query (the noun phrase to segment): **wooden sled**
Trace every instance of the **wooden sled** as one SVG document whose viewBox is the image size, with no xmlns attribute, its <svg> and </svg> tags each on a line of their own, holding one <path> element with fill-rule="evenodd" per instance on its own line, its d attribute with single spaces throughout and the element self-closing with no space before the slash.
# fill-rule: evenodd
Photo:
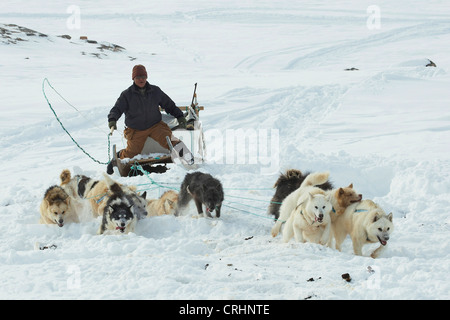
<svg viewBox="0 0 450 320">
<path fill-rule="evenodd" d="M 170 150 L 164 148 L 151 138 L 147 138 L 145 144 L 141 153 L 132 159 L 118 159 L 116 145 L 113 145 L 113 162 L 118 169 L 120 175 L 124 177 L 130 176 L 143 175 L 141 168 L 150 173 L 164 173 L 169 169 L 166 164 L 173 163 Z M 202 106 L 197 106 L 194 108 L 186 106 L 178 107 L 183 111 L 187 111 L 185 115 L 190 130 L 186 129 L 177 129 L 177 123 L 176 119 L 166 114 L 163 114 L 163 121 L 167 123 L 172 130 L 174 136 L 183 141 L 194 156 L 195 163 L 200 163 L 204 162 L 205 150 L 202 125 L 199 119 L 199 111 L 205 108 Z"/>
</svg>

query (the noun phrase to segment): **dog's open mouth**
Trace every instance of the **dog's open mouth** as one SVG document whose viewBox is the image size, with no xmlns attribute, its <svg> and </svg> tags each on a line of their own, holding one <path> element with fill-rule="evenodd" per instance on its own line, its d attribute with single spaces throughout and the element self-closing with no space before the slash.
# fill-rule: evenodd
<svg viewBox="0 0 450 320">
<path fill-rule="evenodd" d="M 125 231 L 125 227 L 118 226 L 117 225 L 116 230 L 120 230 L 121 234 L 122 233 Z"/>
<path fill-rule="evenodd" d="M 386 240 L 382 240 L 378 235 L 377 237 L 378 239 L 382 246 L 383 244 L 383 246 L 387 245 L 387 241 Z"/>
<path fill-rule="evenodd" d="M 315 216 L 315 222 L 322 223 L 323 221 L 323 217 L 319 217 Z"/>
</svg>

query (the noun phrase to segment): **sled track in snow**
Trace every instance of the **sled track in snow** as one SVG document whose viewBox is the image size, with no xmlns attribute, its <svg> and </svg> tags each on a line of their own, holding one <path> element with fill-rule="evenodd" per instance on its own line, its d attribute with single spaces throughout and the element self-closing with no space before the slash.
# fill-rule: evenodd
<svg viewBox="0 0 450 320">
<path fill-rule="evenodd" d="M 228 108 L 222 111 L 218 112 L 212 117 L 208 119 L 218 123 L 227 117 L 230 112 L 235 113 L 239 113 L 241 120 L 238 128 L 233 128 L 232 124 L 223 124 L 223 126 L 231 129 L 246 128 L 258 129 L 262 127 L 268 129 L 275 128 L 279 128 L 280 132 L 280 139 L 284 141 L 291 141 L 292 137 L 308 139 L 312 138 L 319 133 L 310 129 L 312 124 L 316 124 L 320 122 L 333 112 L 340 106 L 340 102 L 348 90 L 348 87 L 335 84 L 333 85 L 311 86 L 312 87 L 298 86 L 274 89 L 265 89 L 241 88 L 232 90 L 220 98 L 231 106 L 233 104 L 233 109 Z M 254 96 L 260 96 L 262 100 L 255 105 L 254 101 L 260 100 Z M 252 100 L 252 105 L 246 104 Z"/>
<path fill-rule="evenodd" d="M 339 44 L 328 45 L 324 47 L 302 55 L 292 58 L 297 52 L 309 49 L 303 45 L 289 47 L 265 52 L 250 56 L 242 60 L 235 65 L 235 68 L 242 68 L 251 69 L 257 66 L 262 65 L 272 60 L 277 57 L 285 56 L 287 62 L 282 68 L 283 70 L 302 69 L 323 64 L 323 62 L 332 59 L 339 59 L 345 61 L 345 57 L 352 54 L 375 47 L 383 46 L 387 44 L 421 38 L 434 37 L 450 33 L 450 23 L 444 22 L 433 22 L 429 23 L 423 23 L 408 27 L 402 27 L 368 36 L 362 39 L 356 39 L 338 43 Z"/>
</svg>

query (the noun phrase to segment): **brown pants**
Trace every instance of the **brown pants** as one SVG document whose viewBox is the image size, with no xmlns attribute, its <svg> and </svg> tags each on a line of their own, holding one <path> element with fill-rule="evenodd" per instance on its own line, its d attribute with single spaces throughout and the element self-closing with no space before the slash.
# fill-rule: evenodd
<svg viewBox="0 0 450 320">
<path fill-rule="evenodd" d="M 165 122 L 162 121 L 145 130 L 138 130 L 130 128 L 125 128 L 124 132 L 124 136 L 127 140 L 127 148 L 120 151 L 120 159 L 128 158 L 132 158 L 137 155 L 141 153 L 147 138 L 150 137 L 159 143 L 163 148 L 169 149 L 168 142 L 167 144 L 166 136 L 169 136 L 174 146 L 180 141 L 172 135 L 172 132 L 169 127 Z"/>
</svg>

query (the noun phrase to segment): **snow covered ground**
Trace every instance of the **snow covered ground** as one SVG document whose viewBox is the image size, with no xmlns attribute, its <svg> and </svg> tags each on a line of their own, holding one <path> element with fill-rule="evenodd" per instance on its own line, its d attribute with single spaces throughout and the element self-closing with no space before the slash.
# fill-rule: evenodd
<svg viewBox="0 0 450 320">
<path fill-rule="evenodd" d="M 3 1 L 0 13 L 0 28 L 18 31 L 11 24 L 28 28 L 48 36 L 30 35 L 19 31 L 10 36 L 28 41 L 9 42 L 3 31 L 0 41 L 0 150 L 0 299 L 328 299 L 450 299 L 450 241 L 450 90 L 450 5 L 445 1 L 350 1 L 201 1 L 128 2 L 96 1 Z M 122 90 L 131 84 L 131 68 L 140 62 L 148 68 L 150 83 L 160 86 L 179 105 L 189 105 L 194 83 L 198 83 L 198 101 L 206 108 L 201 114 L 210 159 L 200 169 L 220 179 L 227 192 L 221 219 L 197 218 L 194 204 L 182 217 L 164 216 L 141 220 L 134 234 L 114 236 L 96 236 L 99 220 L 86 216 L 81 223 L 58 227 L 38 224 L 40 203 L 47 187 L 59 183 L 59 173 L 67 167 L 74 174 L 84 174 L 100 180 L 106 167 L 89 159 L 59 126 L 43 95 L 42 84 L 45 77 L 77 110 L 70 106 L 46 85 L 46 94 L 67 130 L 88 153 L 101 162 L 108 161 L 106 116 Z M 379 202 L 387 212 L 393 212 L 395 228 L 385 252 L 376 260 L 369 257 L 373 246 L 364 247 L 364 256 L 354 256 L 350 239 L 345 240 L 342 252 L 314 244 L 285 243 L 269 234 L 273 222 L 265 214 L 279 173 L 291 168 L 307 171 L 330 171 L 335 186 L 347 186 L 351 181 L 364 198 Z M 126 178 L 114 175 L 115 180 L 147 192 L 150 198 L 157 198 L 165 190 L 157 187 L 145 176 Z M 178 188 L 186 172 L 172 164 L 165 175 L 151 174 L 155 182 Z M 124 144 L 122 118 L 111 142 L 121 148 Z M 243 132 L 252 143 L 240 147 L 231 139 Z M 126 49 L 116 52 L 96 49 L 100 43 L 118 45 Z M 262 141 L 265 137 L 273 143 L 264 158 Z M 94 45 L 78 39 L 81 35 L 100 42 Z M 350 273 L 351 283 L 341 279 L 343 273 Z M 40 250 L 35 247 L 54 245 L 55 249 Z M 438 66 L 425 67 L 430 58 Z M 256 160 L 249 156 L 256 144 Z M 57 36 L 70 34 L 71 41 Z M 250 140 L 253 133 L 260 140 Z"/>
</svg>

